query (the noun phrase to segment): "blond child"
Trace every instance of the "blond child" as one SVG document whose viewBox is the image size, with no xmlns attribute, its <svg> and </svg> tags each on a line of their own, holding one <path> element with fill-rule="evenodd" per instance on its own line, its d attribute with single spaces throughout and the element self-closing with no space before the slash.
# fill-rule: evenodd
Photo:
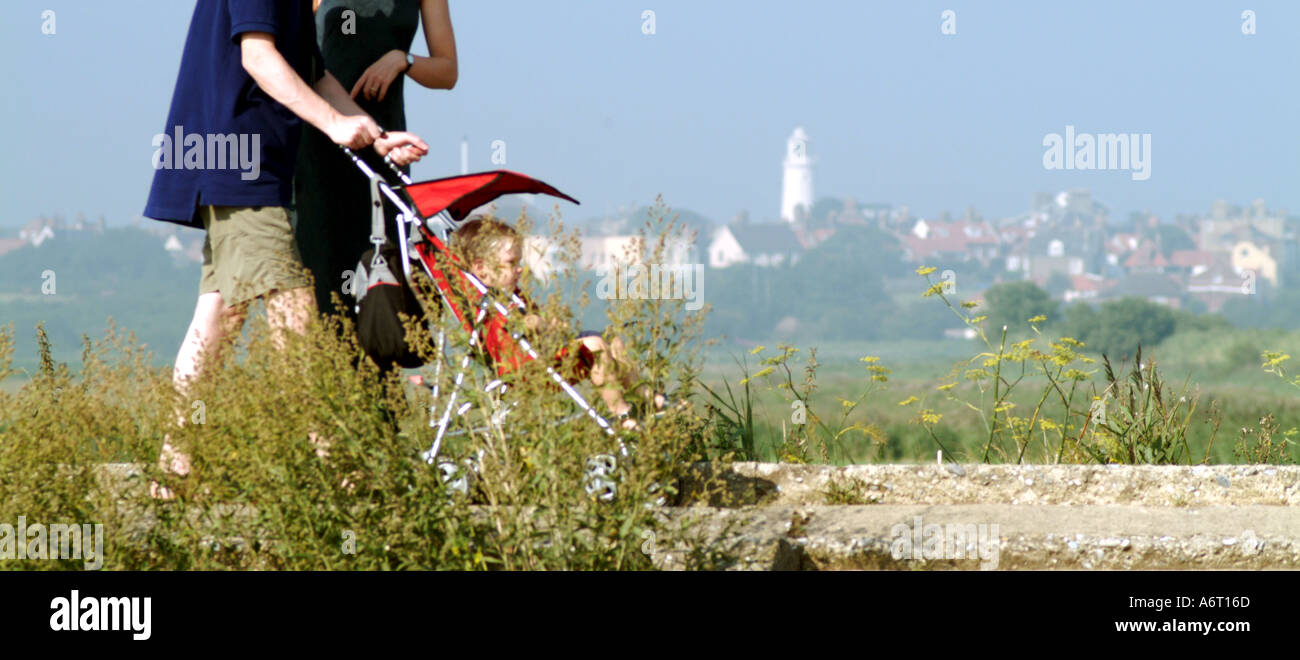
<svg viewBox="0 0 1300 660">
<path fill-rule="evenodd" d="M 451 242 L 463 266 L 489 288 L 498 293 L 514 294 L 527 301 L 517 288 L 522 269 L 523 238 L 515 229 L 497 220 L 480 216 L 471 219 L 455 232 Z M 578 352 L 578 368 L 575 373 L 578 380 L 587 379 L 598 389 L 608 409 L 620 418 L 625 429 L 638 429 L 636 421 L 629 417 L 633 407 L 624 397 L 623 392 L 634 389 L 639 376 L 636 367 L 628 359 L 624 342 L 617 336 L 607 342 L 600 331 L 583 331 L 570 343 Z M 507 374 L 532 359 L 515 344 L 506 328 L 506 320 L 498 314 L 490 314 L 483 329 L 483 346 L 496 364 L 499 374 Z M 536 332 L 545 324 L 550 328 L 557 328 L 560 323 L 557 319 L 544 320 L 530 302 L 524 322 L 529 331 Z M 642 385 L 641 392 L 646 399 L 652 399 L 656 409 L 663 408 L 665 397 Z M 567 346 L 557 358 L 567 354 Z"/>
</svg>

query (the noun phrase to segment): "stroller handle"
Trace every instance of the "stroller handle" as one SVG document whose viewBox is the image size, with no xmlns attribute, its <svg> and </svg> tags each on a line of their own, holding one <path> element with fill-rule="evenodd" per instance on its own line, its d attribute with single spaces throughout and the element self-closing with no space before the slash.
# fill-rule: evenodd
<svg viewBox="0 0 1300 660">
<path fill-rule="evenodd" d="M 338 145 L 341 150 L 369 177 L 373 178 L 378 177 L 377 173 L 349 147 L 342 145 Z M 391 159 L 390 155 L 385 155 L 383 160 L 404 185 L 411 185 L 413 182 Z"/>
<path fill-rule="evenodd" d="M 384 155 L 384 161 L 405 185 L 412 185 L 413 181 L 391 160 L 390 155 Z"/>
<path fill-rule="evenodd" d="M 342 145 L 337 145 L 366 177 L 378 185 L 381 193 L 390 199 L 398 209 L 407 215 L 412 223 L 427 222 L 429 228 L 437 233 L 444 241 L 449 233 L 455 230 L 456 226 L 451 216 L 444 210 L 427 219 L 418 212 L 418 208 L 399 197 L 386 179 L 375 172 L 366 161 L 361 158 L 351 149 Z M 414 185 L 413 181 L 386 155 L 384 161 L 405 186 Z M 399 223 L 399 233 L 403 234 L 401 243 L 405 246 L 405 227 Z"/>
</svg>

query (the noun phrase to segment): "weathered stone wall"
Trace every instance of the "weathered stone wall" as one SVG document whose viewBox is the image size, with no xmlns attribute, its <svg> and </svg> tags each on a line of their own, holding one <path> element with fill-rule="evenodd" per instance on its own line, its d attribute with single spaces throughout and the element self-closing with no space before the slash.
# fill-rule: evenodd
<svg viewBox="0 0 1300 660">
<path fill-rule="evenodd" d="M 666 515 L 694 530 L 696 550 L 709 544 L 739 557 L 728 569 L 1208 569 L 1300 568 L 1300 466 L 1150 466 L 870 465 L 839 467 L 778 464 L 739 463 L 720 467 L 699 466 L 682 485 L 682 505 Z M 688 548 L 678 547 L 655 553 L 658 566 L 673 569 Z"/>
<path fill-rule="evenodd" d="M 683 567 L 685 557 L 716 557 L 713 567 L 739 570 L 936 569 L 989 570 L 1044 569 L 1300 569 L 1300 466 L 893 465 L 825 466 L 778 464 L 697 465 L 679 485 L 679 501 L 659 509 L 665 523 L 683 528 L 683 542 L 646 545 L 655 565 L 666 570 Z M 106 466 L 105 477 L 125 487 L 139 466 Z M 248 519 L 251 512 L 234 507 L 224 513 Z M 145 517 L 139 521 L 138 536 L 152 523 Z M 243 539 L 224 540 L 238 546 Z"/>
</svg>

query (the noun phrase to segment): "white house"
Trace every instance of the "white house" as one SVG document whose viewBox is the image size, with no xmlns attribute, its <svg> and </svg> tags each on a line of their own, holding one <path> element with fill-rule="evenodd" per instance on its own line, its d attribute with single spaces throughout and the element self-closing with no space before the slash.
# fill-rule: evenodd
<svg viewBox="0 0 1300 660">
<path fill-rule="evenodd" d="M 578 264 L 579 268 L 590 270 L 612 267 L 616 264 L 627 265 L 642 262 L 641 237 L 634 235 L 588 236 L 581 239 L 581 254 Z M 533 235 L 525 239 L 523 262 L 538 279 L 548 279 L 554 275 L 560 264 L 559 247 L 547 236 Z M 661 265 L 667 266 L 699 264 L 693 244 L 683 239 L 666 244 Z"/>
<path fill-rule="evenodd" d="M 640 240 L 639 236 L 623 235 L 603 236 L 583 237 L 582 242 L 582 254 L 580 266 L 586 269 L 606 268 L 611 266 L 615 263 L 629 263 L 639 261 L 641 250 Z"/>
<path fill-rule="evenodd" d="M 708 263 L 710 268 L 725 268 L 738 263 L 752 263 L 759 266 L 776 266 L 796 263 L 803 250 L 798 238 L 788 225 L 781 223 L 764 224 L 742 224 L 725 226 L 716 231 L 708 247 Z"/>
<path fill-rule="evenodd" d="M 716 231 L 708 246 L 708 264 L 710 268 L 725 268 L 738 263 L 746 262 L 746 254 L 729 227 L 723 227 Z"/>
<path fill-rule="evenodd" d="M 39 246 L 45 241 L 54 237 L 54 232 L 50 226 L 45 225 L 36 230 L 26 231 L 20 231 L 20 237 L 35 246 Z"/>
<path fill-rule="evenodd" d="M 54 238 L 53 220 L 42 218 L 37 218 L 26 224 L 19 232 L 19 239 L 34 246 L 39 246 L 45 241 Z"/>
</svg>

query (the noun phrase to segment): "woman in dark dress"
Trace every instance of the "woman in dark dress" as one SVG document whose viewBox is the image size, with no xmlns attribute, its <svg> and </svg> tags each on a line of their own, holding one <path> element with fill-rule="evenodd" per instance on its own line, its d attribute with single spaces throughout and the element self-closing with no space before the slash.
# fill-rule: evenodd
<svg viewBox="0 0 1300 660">
<path fill-rule="evenodd" d="M 458 79 L 457 56 L 447 0 L 315 0 L 317 36 L 327 68 L 384 130 L 405 131 L 404 84 L 406 76 L 427 89 L 452 89 Z M 344 287 L 352 281 L 359 257 L 370 245 L 370 199 L 368 182 L 338 147 L 319 131 L 309 128 L 304 131 L 295 185 L 297 216 L 296 237 L 304 265 L 313 273 L 319 311 L 332 314 L 336 310 L 330 294 L 338 292 L 350 314 L 351 310 Z M 409 50 L 421 21 L 430 57 L 409 55 Z M 378 173 L 388 171 L 370 149 L 360 153 Z M 390 239 L 396 236 L 395 211 L 386 200 Z"/>
</svg>

